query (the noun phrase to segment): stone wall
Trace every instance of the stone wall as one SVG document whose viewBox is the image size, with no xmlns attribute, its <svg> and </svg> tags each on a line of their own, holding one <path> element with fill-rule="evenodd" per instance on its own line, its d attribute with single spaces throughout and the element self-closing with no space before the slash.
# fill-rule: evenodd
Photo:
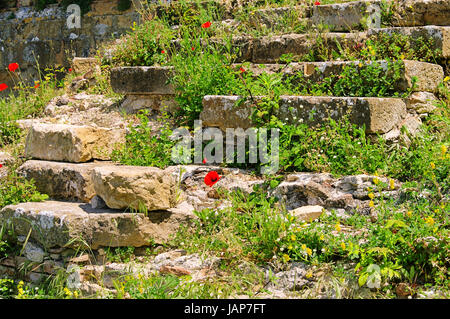
<svg viewBox="0 0 450 319">
<path fill-rule="evenodd" d="M 41 69 L 58 66 L 68 66 L 73 57 L 84 57 L 93 56 L 102 43 L 113 40 L 130 30 L 130 26 L 135 22 L 139 24 L 139 15 L 133 6 L 129 10 L 121 12 L 117 10 L 118 0 L 94 0 L 91 6 L 91 11 L 81 17 L 81 28 L 68 29 L 66 22 L 69 15 L 62 7 L 57 4 L 51 5 L 39 12 L 34 9 L 30 0 L 17 0 L 16 7 L 0 11 L 0 83 L 6 82 L 9 86 L 11 82 L 7 69 L 9 63 L 15 62 L 19 63 L 22 75 L 29 80 L 37 79 L 36 60 Z"/>
</svg>

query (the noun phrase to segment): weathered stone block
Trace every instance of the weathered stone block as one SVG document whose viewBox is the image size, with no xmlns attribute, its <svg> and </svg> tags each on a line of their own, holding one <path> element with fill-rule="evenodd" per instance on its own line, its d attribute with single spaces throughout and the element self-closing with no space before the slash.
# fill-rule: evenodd
<svg viewBox="0 0 450 319">
<path fill-rule="evenodd" d="M 373 13 L 373 9 L 371 10 L 371 6 L 380 8 L 381 1 L 352 1 L 352 2 L 333 4 L 314 6 L 311 19 L 313 25 L 325 24 L 335 31 L 346 31 L 354 29 L 359 29 L 366 21 L 364 19 Z"/>
<path fill-rule="evenodd" d="M 172 85 L 168 84 L 168 81 L 173 71 L 173 67 L 118 67 L 112 69 L 110 79 L 113 90 L 117 93 L 147 94 L 166 95 L 171 95 L 175 93 Z"/>
<path fill-rule="evenodd" d="M 135 113 L 143 109 L 149 109 L 173 112 L 177 109 L 177 105 L 174 99 L 174 95 L 162 95 L 144 94 L 140 95 L 136 94 L 127 94 L 125 100 L 121 104 L 121 108 L 127 113 Z"/>
<path fill-rule="evenodd" d="M 32 126 L 29 132 L 26 143 L 26 155 L 36 159 L 73 162 L 85 162 L 94 159 L 108 160 L 111 153 L 117 143 L 123 143 L 125 140 L 125 130 L 121 129 L 111 129 L 95 127 L 69 125 L 61 124 L 51 124 L 37 123 Z"/>
<path fill-rule="evenodd" d="M 89 202 L 95 195 L 94 187 L 91 178 L 91 173 L 94 168 L 99 166 L 110 165 L 110 163 L 100 162 L 74 164 L 48 161 L 29 160 L 18 169 L 18 173 L 28 179 L 34 179 L 38 191 L 49 195 L 51 198 L 67 200 L 76 200 L 85 202 Z"/>
<path fill-rule="evenodd" d="M 318 218 L 322 215 L 324 209 L 322 206 L 316 205 L 310 205 L 306 206 L 302 206 L 291 211 L 289 212 L 299 220 L 307 222 L 309 222 Z"/>
<path fill-rule="evenodd" d="M 276 114 L 283 122 L 292 124 L 299 123 L 306 123 L 310 125 L 316 125 L 325 122 L 329 118 L 336 120 L 342 119 L 347 114 L 351 122 L 360 126 L 365 125 L 367 133 L 384 133 L 390 130 L 406 116 L 406 104 L 402 99 L 394 98 L 337 97 L 315 96 L 281 96 L 280 101 L 280 107 Z M 223 130 L 227 128 L 241 128 L 245 129 L 251 127 L 252 123 L 250 117 L 252 111 L 250 102 L 241 103 L 236 107 L 236 103 L 240 98 L 236 96 L 205 96 L 203 100 L 203 111 L 199 114 L 204 126 L 218 127 Z"/>
<path fill-rule="evenodd" d="M 392 22 L 394 26 L 412 26 L 433 25 L 448 26 L 450 22 L 450 2 L 447 0 L 402 0 L 398 1 L 392 1 L 394 14 L 393 17 Z"/>
<path fill-rule="evenodd" d="M 83 74 L 92 71 L 95 73 L 99 73 L 101 72 L 99 63 L 96 58 L 84 58 L 76 57 L 72 60 L 72 64 L 75 72 L 78 73 Z"/>
<path fill-rule="evenodd" d="M 433 112 L 436 108 L 435 104 L 439 102 L 439 101 L 433 93 L 425 92 L 414 92 L 407 100 L 407 108 L 413 110 L 417 113 L 420 114 L 429 113 Z"/>
<path fill-rule="evenodd" d="M 126 166 L 106 166 L 95 168 L 92 172 L 92 179 L 96 194 L 102 198 L 108 207 L 118 209 L 126 209 L 131 208 L 137 210 L 144 208 L 149 211 L 173 208 L 176 204 L 176 182 L 174 176 L 161 169 L 150 167 Z"/>
<path fill-rule="evenodd" d="M 287 66 L 283 64 L 252 64 L 246 69 L 257 76 L 263 73 L 276 73 L 281 72 L 286 75 L 302 74 L 313 83 L 320 81 L 329 76 L 341 74 L 344 68 L 354 64 L 358 68 L 360 61 L 330 61 L 328 62 L 309 62 L 291 63 Z M 404 60 L 399 62 L 401 63 L 401 78 L 395 84 L 395 90 L 404 92 L 411 88 L 416 92 L 434 92 L 439 84 L 443 80 L 444 74 L 443 68 L 440 65 L 416 61 Z M 380 67 L 387 71 L 387 61 L 375 61 Z M 413 76 L 418 80 L 413 88 Z M 361 67 L 368 63 L 361 61 Z"/>
<path fill-rule="evenodd" d="M 131 246 L 138 247 L 148 245 L 150 240 L 160 244 L 166 242 L 170 235 L 174 234 L 181 224 L 186 224 L 191 220 L 192 215 L 180 212 L 174 213 L 167 211 L 153 212 L 147 217 L 139 213 L 132 214 L 110 209 L 93 209 L 87 204 L 67 202 L 46 201 L 34 203 L 23 203 L 4 207 L 0 212 L 0 224 L 13 224 L 16 234 L 20 236 L 27 236 L 31 227 L 32 231 L 30 237 L 45 248 L 58 247 L 85 247 L 85 242 L 92 250 L 104 246 L 118 247 L 123 246 Z"/>
</svg>

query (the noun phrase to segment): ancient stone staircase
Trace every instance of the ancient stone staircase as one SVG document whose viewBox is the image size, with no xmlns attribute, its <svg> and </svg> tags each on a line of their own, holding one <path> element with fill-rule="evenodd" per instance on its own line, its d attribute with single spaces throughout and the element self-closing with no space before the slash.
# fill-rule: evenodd
<svg viewBox="0 0 450 319">
<path fill-rule="evenodd" d="M 152 243 L 163 244 L 182 225 L 186 225 L 196 218 L 192 210 L 216 205 L 214 195 L 200 182 L 209 169 L 217 169 L 223 176 L 218 185 L 230 190 L 238 188 L 250 193 L 251 186 L 262 182 L 262 178 L 254 177 L 242 170 L 203 166 L 170 167 L 164 170 L 151 167 L 138 167 L 118 165 L 110 161 L 110 154 L 115 145 L 124 141 L 127 129 L 76 124 L 58 124 L 34 121 L 30 126 L 26 143 L 26 156 L 33 159 L 24 163 L 17 171 L 28 179 L 34 179 L 38 190 L 49 195 L 52 200 L 36 203 L 25 203 L 7 206 L 0 211 L 0 223 L 12 224 L 18 236 L 29 237 L 30 242 L 44 249 L 45 259 L 60 262 L 61 253 L 51 253 L 63 248 L 88 248 L 96 251 L 102 247 L 145 246 Z M 339 97 L 317 96 L 283 96 L 278 116 L 290 123 L 303 122 L 313 125 L 308 114 L 314 109 L 318 115 L 313 121 L 321 122 L 330 116 L 338 120 L 350 110 L 352 123 L 365 126 L 368 133 L 398 138 L 402 125 L 413 132 L 419 127 L 421 114 L 432 111 L 433 94 L 444 77 L 444 68 L 436 64 L 404 60 L 402 78 L 394 88 L 400 93 L 412 87 L 411 81 L 414 76 L 418 79 L 410 98 Z M 332 30 L 346 33 L 329 33 L 325 35 L 331 45 L 332 39 L 357 44 L 373 34 L 398 32 L 413 37 L 423 36 L 432 38 L 445 59 L 450 58 L 450 2 L 438 1 L 405 1 L 413 7 L 402 6 L 397 13 L 403 18 L 394 21 L 395 27 L 370 29 L 362 32 L 348 32 L 365 17 L 367 3 L 379 5 L 380 1 L 360 1 L 341 4 L 313 6 L 305 11 L 302 17 L 314 25 L 321 23 L 333 26 Z M 353 208 L 368 209 L 367 187 L 375 176 L 350 176 L 336 180 L 327 174 L 293 174 L 286 177 L 273 194 L 284 198 L 291 210 L 310 205 L 322 205 L 317 218 L 323 209 L 345 209 Z M 344 65 L 359 62 L 337 61 L 292 63 L 281 71 L 279 59 L 283 54 L 291 54 L 295 57 L 308 53 L 315 40 L 305 34 L 287 34 L 285 35 L 235 39 L 234 45 L 242 50 L 239 62 L 252 62 L 250 69 L 268 72 L 302 73 L 313 81 L 327 75 L 339 73 Z M 172 71 L 170 67 L 119 67 L 111 71 L 111 86 L 116 92 L 128 96 L 123 105 L 130 113 L 142 108 L 158 109 L 170 103 L 175 107 L 173 87 L 167 83 Z M 233 107 L 238 96 L 204 96 L 201 118 L 205 126 L 224 128 L 251 127 L 249 104 Z M 286 13 L 282 8 L 269 11 L 270 16 Z M 399 185 L 397 181 L 391 195 L 396 196 Z M 265 63 L 263 69 L 255 66 L 261 63 Z M 273 21 L 260 12 L 266 21 Z"/>
</svg>

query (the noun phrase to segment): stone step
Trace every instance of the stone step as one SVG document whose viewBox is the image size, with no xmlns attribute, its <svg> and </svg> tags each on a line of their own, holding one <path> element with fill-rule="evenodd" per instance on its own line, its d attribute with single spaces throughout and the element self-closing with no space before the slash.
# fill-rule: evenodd
<svg viewBox="0 0 450 319">
<path fill-rule="evenodd" d="M 310 125 L 322 124 L 330 117 L 338 121 L 348 114 L 351 122 L 360 126 L 365 125 L 366 133 L 386 133 L 395 128 L 407 115 L 407 107 L 405 101 L 399 98 L 350 97 L 304 96 L 281 96 L 279 109 L 276 114 L 283 122 L 292 124 L 303 123 Z M 218 96 L 210 95 L 203 98 L 203 110 L 200 115 L 204 127 L 217 127 L 225 131 L 228 128 L 239 128 L 246 129 L 252 127 L 253 123 L 250 119 L 252 111 L 252 101 L 236 104 L 240 100 L 240 96 Z"/>
<path fill-rule="evenodd" d="M 140 213 L 131 213 L 118 210 L 106 209 L 93 209 L 89 204 L 57 201 L 46 201 L 42 202 L 30 202 L 6 206 L 0 212 L 0 224 L 14 225 L 15 234 L 19 236 L 27 236 L 32 227 L 30 238 L 46 248 L 61 247 L 86 248 L 86 243 L 92 250 L 104 246 L 112 247 L 127 246 L 138 247 L 148 245 L 152 242 L 160 244 L 165 243 L 177 230 L 180 225 L 187 225 L 194 215 L 180 211 L 156 211 L 146 216 Z"/>
<path fill-rule="evenodd" d="M 402 27 L 380 28 L 372 28 L 367 31 L 367 37 L 371 37 L 380 34 L 398 34 L 405 35 L 413 39 L 417 39 L 422 38 L 425 40 L 432 40 L 435 45 L 431 49 L 441 51 L 442 57 L 446 59 L 450 58 L 450 27 L 446 26 L 440 26 L 428 25 L 430 26 L 416 27 Z"/>
<path fill-rule="evenodd" d="M 108 207 L 116 209 L 125 209 L 129 208 L 140 211 L 143 207 L 146 211 L 150 211 L 173 208 L 177 205 L 177 189 L 175 177 L 168 171 L 153 167 L 127 166 L 112 166 L 103 166 L 94 168 L 91 175 L 92 180 L 96 194 L 102 198 Z"/>
<path fill-rule="evenodd" d="M 25 151 L 27 156 L 36 159 L 71 162 L 76 163 L 89 161 L 93 159 L 106 160 L 110 160 L 110 155 L 116 144 L 124 143 L 125 139 L 125 129 L 112 129 L 97 127 L 83 126 L 60 124 L 34 123 L 30 129 L 27 137 Z"/>
<path fill-rule="evenodd" d="M 89 202 L 97 195 L 102 199 L 109 208 L 116 209 L 127 209 L 151 211 L 169 209 L 175 207 L 177 203 L 176 174 L 169 170 L 164 170 L 152 167 L 127 166 L 115 164 L 110 162 L 71 163 L 30 160 L 18 168 L 18 173 L 28 179 L 34 179 L 38 191 L 47 194 L 53 199 L 64 200 L 73 200 Z"/>
<path fill-rule="evenodd" d="M 320 34 L 311 35 L 307 34 L 286 34 L 278 36 L 266 36 L 258 38 L 240 38 L 233 42 L 234 46 L 242 49 L 241 55 L 238 62 L 247 61 L 251 61 L 255 63 L 272 63 L 276 62 L 284 55 L 291 54 L 294 59 L 301 59 L 315 47 L 318 43 L 316 39 Z M 431 39 L 433 43 L 431 49 L 441 51 L 442 58 L 450 58 L 450 27 L 434 26 L 427 26 L 425 27 L 411 27 L 381 28 L 373 29 L 363 32 L 342 33 L 336 32 L 324 33 L 321 35 L 329 50 L 337 49 L 336 41 L 340 46 L 352 48 L 358 44 L 363 43 L 377 34 L 383 33 L 388 34 L 396 33 L 409 36 L 411 41 L 419 39 L 421 36 L 425 40 Z"/>
<path fill-rule="evenodd" d="M 168 83 L 174 69 L 171 67 L 141 67 L 120 67 L 111 69 L 111 84 L 115 92 L 130 95 L 142 96 L 147 95 L 169 95 L 173 96 L 175 92 L 172 85 Z M 283 73 L 287 75 L 294 75 L 298 74 L 306 76 L 304 77 L 313 82 L 321 81 L 325 77 L 340 74 L 346 66 L 354 65 L 359 68 L 369 63 L 362 61 L 330 61 L 328 62 L 306 62 L 283 64 L 250 64 L 244 67 L 247 71 L 251 71 L 254 76 L 258 76 L 263 73 Z M 444 79 L 444 73 L 443 69 L 440 65 L 422 62 L 407 60 L 402 60 L 402 77 L 395 86 L 396 90 L 402 92 L 412 89 L 416 92 L 435 92 L 439 84 Z M 388 61 L 375 61 L 382 67 L 387 68 Z M 412 80 L 414 76 L 417 80 L 413 89 L 412 85 Z M 241 64 L 235 64 L 232 67 L 238 70 Z"/>
<path fill-rule="evenodd" d="M 153 66 L 149 67 L 143 66 L 137 67 L 117 67 L 111 69 L 110 82 L 114 92 L 124 94 L 140 94 L 163 95 L 173 95 L 175 92 L 173 86 L 168 83 L 173 71 L 173 67 L 165 67 Z"/>
<path fill-rule="evenodd" d="M 305 78 L 314 83 L 323 80 L 323 78 L 340 74 L 344 68 L 353 65 L 360 69 L 374 62 L 356 61 L 329 61 L 327 62 L 310 62 L 290 63 L 289 65 L 281 64 L 249 64 L 248 69 L 256 76 L 262 73 L 275 73 L 282 72 L 288 75 L 303 74 Z M 408 60 L 401 60 L 401 79 L 395 84 L 394 89 L 400 92 L 404 92 L 410 89 L 414 92 L 435 92 L 438 86 L 444 80 L 444 69 L 439 65 L 430 63 Z M 389 62 L 385 60 L 376 61 L 376 63 L 386 70 Z M 413 88 L 413 77 L 417 80 Z"/>
<path fill-rule="evenodd" d="M 432 41 L 431 50 L 440 50 L 442 58 L 450 58 L 450 27 L 446 26 L 424 26 L 422 27 L 404 27 L 372 28 L 367 31 L 346 33 L 341 32 L 313 33 L 309 34 L 301 33 L 292 33 L 280 35 L 274 35 L 258 37 L 244 36 L 239 36 L 233 37 L 232 42 L 233 48 L 239 49 L 239 54 L 236 59 L 237 63 L 243 62 L 264 63 L 277 63 L 283 55 L 292 55 L 293 60 L 304 59 L 307 54 L 310 54 L 312 49 L 319 45 L 325 44 L 329 50 L 338 50 L 337 43 L 342 47 L 351 49 L 382 33 L 389 34 L 396 33 L 409 36 L 412 47 L 420 45 L 421 41 L 415 42 L 422 37 L 425 41 Z M 180 50 L 181 41 L 178 39 L 171 41 L 175 52 Z M 219 39 L 211 38 L 211 42 L 217 44 L 219 48 L 223 45 L 223 41 Z"/>
<path fill-rule="evenodd" d="M 29 160 L 19 167 L 17 173 L 29 180 L 34 179 L 36 187 L 39 192 L 49 195 L 51 199 L 80 201 L 87 203 L 96 195 L 92 181 L 91 174 L 93 169 L 100 166 L 114 165 L 110 162 L 68 163 L 61 162 L 34 160 Z"/>
<path fill-rule="evenodd" d="M 332 31 L 346 31 L 364 28 L 380 28 L 382 24 L 398 27 L 433 25 L 449 26 L 450 22 L 450 2 L 447 0 L 409 0 L 384 2 L 380 0 L 371 0 L 367 1 L 355 1 L 343 3 L 313 6 L 312 10 L 311 23 L 315 25 L 323 24 L 329 26 Z M 388 18 L 390 14 L 392 18 Z"/>
</svg>

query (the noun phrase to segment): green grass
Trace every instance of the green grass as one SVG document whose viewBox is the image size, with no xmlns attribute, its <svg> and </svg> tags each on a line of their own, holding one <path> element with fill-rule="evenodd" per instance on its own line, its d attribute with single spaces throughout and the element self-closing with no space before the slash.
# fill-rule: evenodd
<svg viewBox="0 0 450 319">
<path fill-rule="evenodd" d="M 43 111 L 45 107 L 51 99 L 61 93 L 62 82 L 55 79 L 56 74 L 62 70 L 47 70 L 46 75 L 42 75 L 37 88 L 25 83 L 22 79 L 20 73 L 16 73 L 12 74 L 12 79 L 15 84 L 12 88 L 12 90 L 8 96 L 0 98 L 0 130 L 2 134 L 0 136 L 0 148 L 8 144 L 14 143 L 20 136 L 20 130 L 15 123 L 16 120 L 38 117 Z"/>
</svg>

